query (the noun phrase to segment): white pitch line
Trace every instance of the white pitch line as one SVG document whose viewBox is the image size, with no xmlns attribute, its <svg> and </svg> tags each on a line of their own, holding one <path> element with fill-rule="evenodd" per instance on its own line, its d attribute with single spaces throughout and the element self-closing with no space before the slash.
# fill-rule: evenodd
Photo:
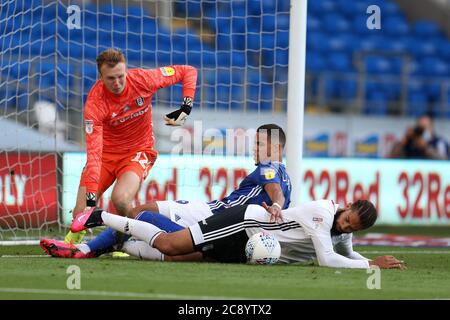
<svg viewBox="0 0 450 320">
<path fill-rule="evenodd" d="M 46 255 L 1 255 L 0 257 L 3 258 L 49 258 L 52 256 Z"/>
<path fill-rule="evenodd" d="M 92 296 L 109 297 L 133 298 L 156 299 L 193 300 L 244 300 L 248 299 L 253 300 L 256 298 L 233 297 L 211 296 L 180 295 L 176 294 L 141 293 L 133 292 L 113 292 L 107 291 L 73 290 L 38 289 L 28 288 L 0 288 L 0 293 L 13 293 L 36 294 L 65 295 L 83 296 L 84 295 Z"/>
<path fill-rule="evenodd" d="M 445 251 L 441 250 L 434 250 L 420 251 L 416 250 L 414 251 L 410 250 L 409 252 L 408 250 L 402 251 L 397 250 L 393 251 L 356 251 L 362 254 L 372 254 L 370 253 L 377 254 L 450 254 L 450 250 Z M 0 258 L 51 258 L 51 256 L 47 255 L 1 255 Z"/>
<path fill-rule="evenodd" d="M 359 253 L 364 254 L 368 254 L 372 253 L 377 254 L 450 254 L 450 250 L 445 251 L 439 250 L 434 250 L 436 251 L 431 250 L 427 251 L 401 251 L 395 250 L 397 251 L 356 251 Z"/>
</svg>

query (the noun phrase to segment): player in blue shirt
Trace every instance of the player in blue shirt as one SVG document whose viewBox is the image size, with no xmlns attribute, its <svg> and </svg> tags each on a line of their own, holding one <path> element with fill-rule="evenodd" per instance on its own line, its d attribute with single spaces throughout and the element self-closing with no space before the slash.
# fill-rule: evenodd
<svg viewBox="0 0 450 320">
<path fill-rule="evenodd" d="M 254 151 L 256 169 L 251 173 L 240 183 L 239 187 L 226 197 L 222 199 L 209 202 L 180 200 L 154 201 L 138 206 L 132 210 L 131 217 L 154 224 L 167 232 L 177 231 L 205 219 L 214 214 L 218 214 L 225 209 L 240 205 L 251 204 L 263 205 L 270 213 L 274 220 L 281 218 L 281 210 L 289 207 L 291 188 L 290 179 L 282 162 L 283 151 L 286 141 L 285 134 L 281 127 L 274 124 L 266 124 L 257 128 Z M 93 257 L 110 249 L 117 241 L 117 233 L 111 229 L 107 229 L 94 239 L 86 244 L 72 245 L 63 245 L 56 241 L 44 242 L 43 249 L 54 256 L 81 258 Z M 50 249 L 44 247 L 50 245 L 55 248 Z"/>
</svg>

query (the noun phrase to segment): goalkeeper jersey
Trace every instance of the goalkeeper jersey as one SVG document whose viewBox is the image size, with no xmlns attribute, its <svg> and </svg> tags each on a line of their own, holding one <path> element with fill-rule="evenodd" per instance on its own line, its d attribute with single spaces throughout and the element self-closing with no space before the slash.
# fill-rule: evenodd
<svg viewBox="0 0 450 320">
<path fill-rule="evenodd" d="M 196 68 L 185 65 L 177 65 L 153 69 L 128 69 L 125 88 L 121 95 L 115 95 L 108 91 L 102 81 L 98 80 L 91 89 L 88 95 L 84 111 L 84 123 L 86 135 L 87 160 L 85 168 L 87 179 L 86 184 L 87 192 L 97 192 L 101 169 L 103 153 L 113 153 L 117 154 L 128 153 L 145 149 L 153 149 L 154 139 L 152 127 L 152 97 L 157 90 L 181 82 L 183 86 L 183 97 L 188 96 L 193 98 L 195 94 L 197 75 Z"/>
<path fill-rule="evenodd" d="M 283 164 L 279 162 L 269 162 L 267 163 L 260 163 L 255 170 L 246 177 L 240 184 L 237 190 L 235 190 L 229 195 L 223 199 L 210 202 L 208 204 L 212 213 L 216 214 L 224 209 L 239 205 L 250 204 L 256 204 L 261 205 L 264 201 L 268 206 L 272 205 L 272 201 L 264 188 L 265 185 L 269 183 L 275 183 L 279 184 L 283 193 L 285 200 L 282 210 L 288 208 L 290 203 L 291 185 L 290 179 Z"/>
</svg>

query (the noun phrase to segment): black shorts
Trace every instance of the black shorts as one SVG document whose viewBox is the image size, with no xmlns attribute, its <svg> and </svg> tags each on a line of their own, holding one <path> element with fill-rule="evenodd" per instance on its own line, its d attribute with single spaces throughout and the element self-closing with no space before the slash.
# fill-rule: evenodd
<svg viewBox="0 0 450 320">
<path fill-rule="evenodd" d="M 189 228 L 194 244 L 195 250 L 203 253 L 204 257 L 210 258 L 219 262 L 230 263 L 246 263 L 247 259 L 245 253 L 245 249 L 248 238 L 244 225 L 244 217 L 247 205 L 228 208 L 219 213 L 209 217 L 205 220 L 199 222 L 198 225 Z M 202 242 L 197 244 L 195 234 L 201 232 Z"/>
</svg>

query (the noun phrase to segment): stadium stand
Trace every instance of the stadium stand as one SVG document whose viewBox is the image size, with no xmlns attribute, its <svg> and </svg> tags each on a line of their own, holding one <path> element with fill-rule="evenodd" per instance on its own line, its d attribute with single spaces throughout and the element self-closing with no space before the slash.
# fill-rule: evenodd
<svg viewBox="0 0 450 320">
<path fill-rule="evenodd" d="M 56 87 L 59 108 L 67 108 L 72 98 L 84 97 L 96 78 L 95 57 L 101 51 L 110 46 L 122 48 L 132 65 L 153 67 L 171 64 L 191 64 L 202 69 L 201 103 L 203 108 L 269 110 L 285 110 L 286 99 L 279 99 L 287 90 L 287 82 L 289 35 L 289 0 L 270 1 L 256 0 L 221 2 L 216 6 L 205 0 L 174 1 L 175 18 L 187 18 L 195 23 L 171 30 L 157 22 L 156 18 L 147 9 L 131 5 L 126 7 L 86 4 L 82 16 L 83 30 L 68 30 L 56 13 L 68 9 L 62 4 L 45 6 L 44 0 L 33 0 L 33 6 L 20 15 L 13 14 L 24 10 L 20 1 L 0 13 L 0 30 L 3 35 L 0 48 L 5 53 L 0 62 L 1 76 L 9 82 L 0 84 L 0 95 L 7 107 L 21 109 L 29 107 L 29 100 L 21 98 L 28 88 L 40 88 L 40 94 L 51 101 Z M 395 1 L 354 0 L 350 6 L 348 0 L 317 0 L 309 2 L 307 46 L 307 102 L 343 112 L 354 111 L 375 115 L 398 114 L 416 115 L 424 111 L 431 111 L 437 116 L 450 116 L 450 94 L 448 82 L 450 74 L 450 41 L 434 22 L 425 20 L 410 22 Z M 383 32 L 367 29 L 365 16 L 360 16 L 371 3 L 381 7 Z M 214 33 L 214 41 L 206 41 L 201 35 L 201 30 Z M 84 57 L 84 66 L 74 63 L 78 57 Z M 231 75 L 220 73 L 221 68 L 231 71 Z M 175 86 L 167 95 L 175 94 L 179 88 Z M 55 52 L 61 62 L 55 64 Z M 39 76 L 27 77 L 37 71 Z"/>
</svg>

